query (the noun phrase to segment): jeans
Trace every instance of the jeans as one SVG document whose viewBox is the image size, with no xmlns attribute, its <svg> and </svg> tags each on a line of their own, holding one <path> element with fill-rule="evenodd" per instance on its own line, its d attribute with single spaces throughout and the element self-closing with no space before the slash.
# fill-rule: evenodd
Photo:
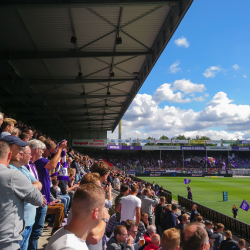
<svg viewBox="0 0 250 250">
<path fill-rule="evenodd" d="M 27 250 L 29 242 L 30 235 L 32 230 L 32 226 L 29 226 L 25 227 L 25 228 L 22 234 L 23 239 L 21 240 L 23 241 L 19 241 L 20 249 L 23 250 Z"/>
<path fill-rule="evenodd" d="M 68 209 L 70 202 L 70 196 L 66 194 L 65 195 L 61 195 L 57 196 L 62 200 L 60 201 L 64 204 L 65 208 L 65 214 L 67 214 Z"/>
<path fill-rule="evenodd" d="M 35 222 L 32 228 L 32 231 L 30 236 L 28 250 L 37 250 L 38 239 L 39 239 L 42 234 L 45 220 L 45 218 L 47 211 L 48 205 L 47 205 L 43 207 L 39 207 L 36 209 L 36 213 Z"/>
<path fill-rule="evenodd" d="M 76 174 L 75 177 L 75 183 L 73 184 L 78 184 L 78 183 L 81 179 L 81 175 L 80 174 Z"/>
</svg>

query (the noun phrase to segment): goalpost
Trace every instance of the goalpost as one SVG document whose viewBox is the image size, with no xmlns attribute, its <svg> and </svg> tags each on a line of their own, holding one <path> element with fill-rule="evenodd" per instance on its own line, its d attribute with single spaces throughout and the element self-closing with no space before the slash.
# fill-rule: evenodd
<svg viewBox="0 0 250 250">
<path fill-rule="evenodd" d="M 232 171 L 233 176 L 235 177 L 239 177 L 246 176 L 246 175 L 250 176 L 250 169 L 241 169 L 237 168 L 239 169 L 231 169 Z"/>
</svg>

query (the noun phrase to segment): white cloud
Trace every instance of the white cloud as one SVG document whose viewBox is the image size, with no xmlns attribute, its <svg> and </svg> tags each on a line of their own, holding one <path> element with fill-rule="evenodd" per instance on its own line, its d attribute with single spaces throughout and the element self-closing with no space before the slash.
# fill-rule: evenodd
<svg viewBox="0 0 250 250">
<path fill-rule="evenodd" d="M 222 70 L 220 66 L 209 66 L 211 67 L 207 68 L 203 74 L 206 78 L 210 77 L 214 77 L 216 76 L 214 75 Z"/>
<path fill-rule="evenodd" d="M 248 77 L 244 74 L 243 77 L 246 78 Z"/>
<path fill-rule="evenodd" d="M 209 97 L 209 94 L 207 93 L 203 96 L 205 97 Z"/>
<path fill-rule="evenodd" d="M 223 92 L 217 92 L 207 104 L 205 108 L 199 111 L 195 111 L 192 109 L 188 109 L 188 110 L 177 107 L 165 105 L 164 107 L 159 107 L 159 101 L 161 101 L 166 97 L 172 100 L 186 100 L 171 92 L 171 84 L 162 84 L 156 91 L 154 96 L 146 94 L 138 94 L 135 98 L 125 115 L 122 122 L 122 138 L 144 138 L 151 136 L 158 138 L 164 134 L 170 138 L 182 134 L 188 137 L 194 137 L 197 135 L 202 135 L 210 137 L 212 139 L 227 139 L 231 140 L 236 139 L 245 139 L 250 138 L 250 105 L 237 105 Z M 109 138 L 117 138 L 117 134 L 115 131 L 114 134 L 107 133 Z"/>
<path fill-rule="evenodd" d="M 193 83 L 188 79 L 187 81 L 185 78 L 181 80 L 176 80 L 173 84 L 173 90 L 179 90 L 187 94 L 195 92 L 202 92 L 206 90 L 206 88 L 204 84 L 197 84 Z"/>
<path fill-rule="evenodd" d="M 201 102 L 205 100 L 202 96 L 194 98 L 193 99 L 194 101 Z"/>
<path fill-rule="evenodd" d="M 189 43 L 186 38 L 182 36 L 181 38 L 177 39 L 174 41 L 177 46 L 182 46 L 188 48 L 189 47 Z"/>
<path fill-rule="evenodd" d="M 177 61 L 176 62 L 172 64 L 169 68 L 169 69 L 171 73 L 175 73 L 179 71 L 180 70 L 182 69 L 180 68 L 178 68 L 178 67 L 180 63 L 181 62 Z"/>
<path fill-rule="evenodd" d="M 163 102 L 161 101 L 166 101 L 180 103 L 186 103 L 191 101 L 191 99 L 189 98 L 183 99 L 184 95 L 184 94 L 180 92 L 174 93 L 172 89 L 171 88 L 171 84 L 166 83 L 157 88 L 154 94 L 154 98 L 153 99 L 158 103 Z"/>
<path fill-rule="evenodd" d="M 233 69 L 238 70 L 239 68 L 238 64 L 234 64 L 232 67 Z"/>
</svg>

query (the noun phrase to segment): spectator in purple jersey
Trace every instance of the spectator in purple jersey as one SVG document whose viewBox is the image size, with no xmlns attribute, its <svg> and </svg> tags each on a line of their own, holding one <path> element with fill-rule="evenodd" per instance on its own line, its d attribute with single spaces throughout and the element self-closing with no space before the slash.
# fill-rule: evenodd
<svg viewBox="0 0 250 250">
<path fill-rule="evenodd" d="M 48 139 L 44 143 L 39 140 L 31 140 L 29 144 L 31 151 L 31 157 L 32 155 L 31 161 L 35 164 L 37 171 L 39 180 L 43 186 L 41 191 L 43 195 L 44 195 L 46 199 L 48 205 L 50 202 L 50 181 L 49 170 L 55 169 L 61 157 L 61 151 L 67 147 L 67 141 L 62 142 L 54 156 L 50 161 L 43 157 L 48 157 L 55 152 L 56 144 L 52 141 Z M 42 235 L 45 218 L 47 212 L 48 206 L 47 206 L 37 208 L 35 222 L 33 226 L 29 242 L 28 250 L 36 250 L 39 237 Z"/>
</svg>

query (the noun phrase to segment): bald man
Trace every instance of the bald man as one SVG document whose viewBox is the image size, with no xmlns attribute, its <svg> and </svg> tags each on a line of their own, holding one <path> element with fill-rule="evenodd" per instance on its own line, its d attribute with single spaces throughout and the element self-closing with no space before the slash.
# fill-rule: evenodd
<svg viewBox="0 0 250 250">
<path fill-rule="evenodd" d="M 103 189 L 91 183 L 80 185 L 76 191 L 74 195 L 72 206 L 72 216 L 71 220 L 69 224 L 63 228 L 59 229 L 56 233 L 54 233 L 45 249 L 47 250 L 58 250 L 62 249 L 83 250 L 88 250 L 86 243 L 86 239 L 91 230 L 99 224 L 103 217 L 105 209 L 105 197 Z"/>
<path fill-rule="evenodd" d="M 200 224 L 194 222 L 189 224 L 185 227 L 184 228 L 181 234 L 181 246 L 182 250 L 209 250 L 210 248 L 209 240 L 208 235 L 205 229 L 199 225 Z"/>
<path fill-rule="evenodd" d="M 149 244 L 143 249 L 146 250 L 157 250 L 161 247 L 159 247 L 160 243 L 160 235 L 156 234 L 153 234 L 151 239 L 151 243 L 147 243 Z"/>
</svg>

